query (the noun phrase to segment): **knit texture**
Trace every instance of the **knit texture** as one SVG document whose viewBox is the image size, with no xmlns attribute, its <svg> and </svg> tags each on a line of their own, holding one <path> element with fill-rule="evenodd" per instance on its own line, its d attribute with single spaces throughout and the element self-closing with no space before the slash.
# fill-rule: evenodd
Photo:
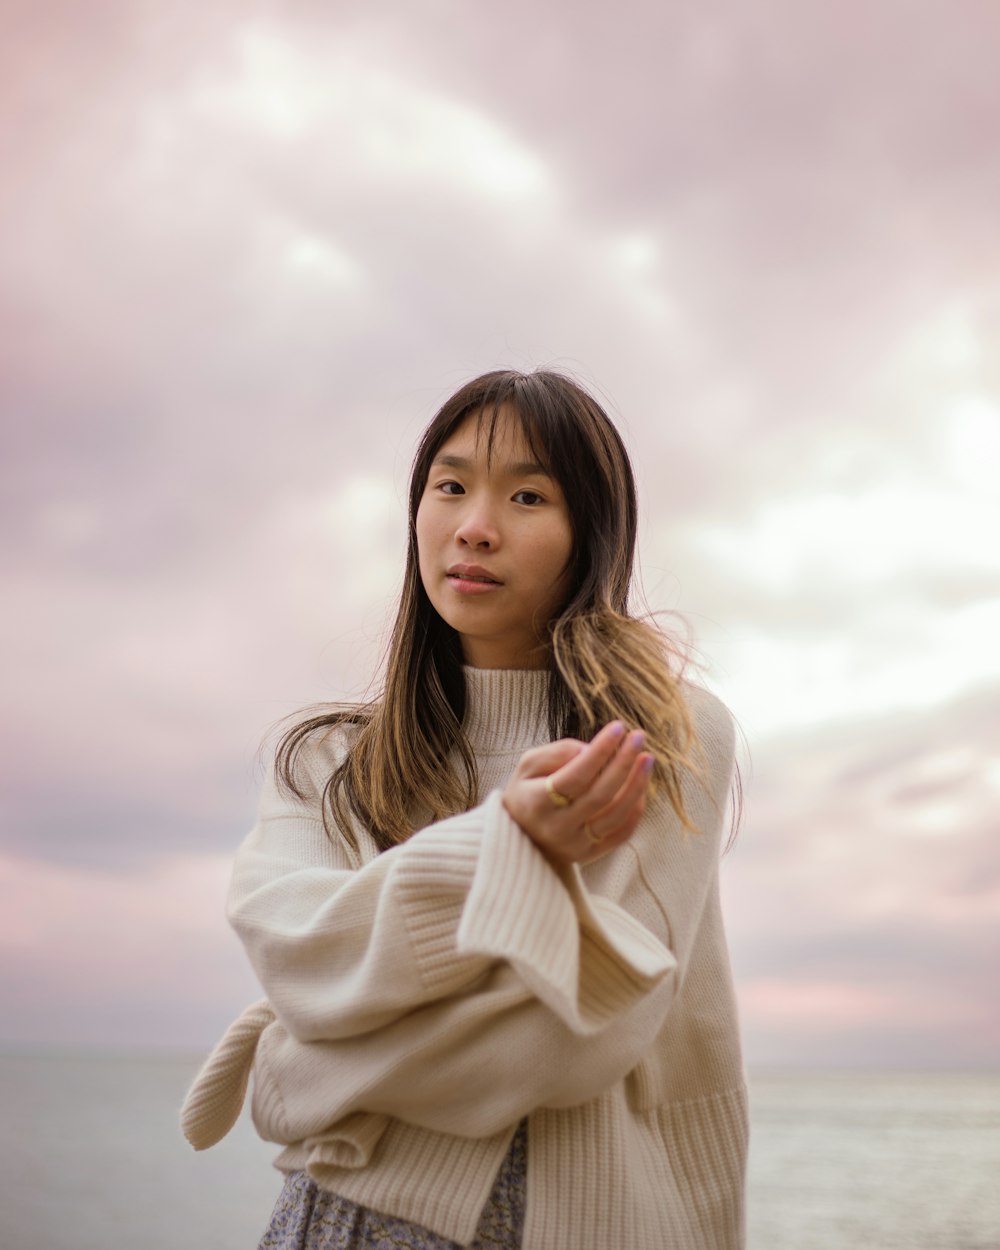
<svg viewBox="0 0 1000 1250">
<path fill-rule="evenodd" d="M 380 856 L 366 830 L 356 828 L 361 861 L 323 831 L 318 796 L 347 743 L 338 731 L 304 752 L 312 787 L 304 802 L 282 794 L 270 778 L 262 793 L 258 822 L 237 855 L 228 910 L 268 996 L 232 1026 L 195 1081 L 182 1114 L 183 1131 L 198 1149 L 227 1133 L 243 1101 L 250 1064 L 254 1066 L 253 1119 L 261 1136 L 286 1147 L 275 1162 L 285 1172 L 305 1168 L 319 1185 L 360 1204 L 422 1225 L 467 1245 L 519 1120 L 528 1116 L 528 1184 L 524 1250 L 735 1250 L 742 1245 L 747 1113 L 733 990 L 719 904 L 718 859 L 733 758 L 733 723 L 718 699 L 694 687 L 684 688 L 704 755 L 704 777 L 685 782 L 685 802 L 699 833 L 688 834 L 665 802 L 652 802 L 630 842 L 587 867 L 555 870 L 507 814 L 499 793 L 524 750 L 547 741 L 546 673 L 466 669 L 468 733 L 479 767 L 480 797 L 473 809 L 427 827 Z"/>
</svg>

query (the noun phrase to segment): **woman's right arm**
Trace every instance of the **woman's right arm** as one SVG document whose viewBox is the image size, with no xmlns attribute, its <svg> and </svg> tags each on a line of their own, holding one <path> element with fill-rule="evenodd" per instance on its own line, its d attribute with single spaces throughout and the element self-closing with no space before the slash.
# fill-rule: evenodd
<svg viewBox="0 0 1000 1250">
<path fill-rule="evenodd" d="M 614 1012 L 668 973 L 672 962 L 669 952 L 627 915 L 597 918 L 574 887 L 570 864 L 555 863 L 522 829 L 507 810 L 508 795 L 495 792 L 475 808 L 429 826 L 359 868 L 351 863 L 345 844 L 327 837 L 319 814 L 322 783 L 337 761 L 314 751 L 305 756 L 310 783 L 305 800 L 283 793 L 270 775 L 262 791 L 257 824 L 237 854 L 227 911 L 280 1022 L 297 1041 L 337 1040 L 368 1034 L 427 1004 L 469 989 L 500 961 L 512 965 L 533 994 L 581 1034 L 603 1029 Z M 537 776 L 578 752 L 552 744 L 527 755 Z M 585 967 L 594 951 L 607 961 L 608 995 L 591 995 Z M 542 781 L 524 782 L 530 794 Z"/>
<path fill-rule="evenodd" d="M 351 1137 L 357 1111 L 379 1111 L 459 1135 L 485 1136 L 540 1105 L 569 1105 L 596 1095 L 631 1068 L 658 1032 L 676 989 L 676 958 L 661 942 L 614 902 L 588 893 L 576 867 L 556 868 L 521 830 L 494 791 L 479 808 L 429 827 L 357 871 L 322 862 L 345 854 L 324 846 L 325 832 L 287 814 L 277 833 L 265 816 L 239 856 L 231 910 L 269 997 L 243 1014 L 211 1053 L 188 1094 L 182 1113 L 182 1130 L 197 1150 L 212 1145 L 229 1131 L 240 1112 L 255 1054 L 254 1119 L 263 1138 L 286 1143 L 316 1134 Z M 307 867 L 253 848 L 289 837 L 300 839 L 299 855 L 316 859 Z M 294 881 L 314 892 L 312 901 L 295 898 Z M 444 864 L 452 896 L 441 898 Z M 375 1119 L 361 1117 L 367 1135 Z"/>
<path fill-rule="evenodd" d="M 356 1108 L 384 1109 L 426 1124 L 429 1094 L 436 1128 L 475 1135 L 513 1111 L 501 1097 L 469 1122 L 468 1100 L 449 1130 L 449 1092 L 457 1071 L 491 1072 L 501 1089 L 525 1086 L 531 1105 L 566 1105 L 593 1095 L 628 1071 L 658 1032 L 682 977 L 682 962 L 717 863 L 721 802 L 732 761 L 732 727 L 727 715 L 702 813 L 713 836 L 691 839 L 684 873 L 671 902 L 666 943 L 613 902 L 588 892 L 575 863 L 559 864 L 559 843 L 580 861 L 594 851 L 570 826 L 550 829 L 558 853 L 544 853 L 508 811 L 509 794 L 492 793 L 478 808 L 428 827 L 358 870 L 351 867 L 345 849 L 327 840 L 314 805 L 278 796 L 272 782 L 264 790 L 260 821 L 238 858 L 231 910 L 274 1008 L 262 1003 L 234 1025 L 204 1068 L 188 1099 L 189 1139 L 200 1147 L 219 1139 L 238 1113 L 260 1031 L 273 1020 L 254 1099 L 284 1105 L 279 1117 L 294 1135 L 264 1133 L 278 1141 L 329 1124 Z M 555 775 L 551 746 L 525 755 L 523 777 Z M 558 780 L 581 802 L 586 777 L 564 765 Z M 541 799 L 540 811 L 549 817 L 544 782 L 528 781 L 521 797 Z M 517 1082 L 503 1080 L 501 1069 L 509 1061 L 522 1073 Z M 630 832 L 613 811 L 607 819 L 624 841 Z M 440 1074 L 443 1087 L 431 1089 L 426 1073 Z M 571 761 L 583 753 L 568 749 L 563 758 Z"/>
</svg>

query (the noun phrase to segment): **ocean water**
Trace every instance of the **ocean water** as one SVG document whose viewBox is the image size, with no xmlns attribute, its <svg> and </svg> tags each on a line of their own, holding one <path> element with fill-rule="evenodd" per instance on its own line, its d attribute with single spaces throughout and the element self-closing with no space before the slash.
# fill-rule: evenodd
<svg viewBox="0 0 1000 1250">
<path fill-rule="evenodd" d="M 1000 1075 L 852 1074 L 755 1077 L 751 1081 L 751 1153 L 749 1173 L 748 1250 L 1000 1250 Z"/>
<path fill-rule="evenodd" d="M 190 1150 L 177 1129 L 177 1109 L 200 1060 L 140 1057 L 4 1057 L 0 1057 L 0 1244 L 1 1250 L 107 1250 L 108 1246 L 154 1250 L 254 1250 L 281 1184 L 270 1163 L 275 1149 L 258 1141 L 245 1119 L 221 1145 L 199 1155 Z M 752 1143 L 749 1182 L 749 1250 L 1000 1250 L 1000 1075 L 760 1075 L 751 1079 Z"/>
</svg>

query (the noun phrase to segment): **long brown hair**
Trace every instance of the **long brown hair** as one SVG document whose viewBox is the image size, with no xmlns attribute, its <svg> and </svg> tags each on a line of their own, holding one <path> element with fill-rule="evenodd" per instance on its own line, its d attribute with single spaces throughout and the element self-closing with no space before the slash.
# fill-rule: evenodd
<svg viewBox="0 0 1000 1250">
<path fill-rule="evenodd" d="M 567 602 L 549 626 L 549 729 L 553 739 L 570 736 L 588 741 L 602 725 L 614 719 L 643 728 L 656 762 L 654 777 L 687 829 L 693 828 L 685 811 L 681 785 L 685 772 L 700 773 L 691 723 L 676 671 L 681 652 L 659 630 L 629 613 L 637 529 L 636 488 L 630 461 L 618 432 L 597 402 L 570 378 L 553 371 L 502 371 L 490 372 L 467 383 L 443 405 L 424 432 L 412 464 L 408 497 L 409 529 L 403 588 L 388 646 L 382 692 L 363 704 L 327 708 L 290 728 L 277 746 L 276 771 L 279 780 L 300 798 L 305 797 L 295 778 L 295 759 L 307 738 L 336 726 L 350 726 L 350 748 L 325 785 L 322 816 L 329 836 L 341 835 L 357 851 L 352 817 L 367 828 L 381 851 L 408 839 L 417 813 L 423 824 L 468 809 L 477 801 L 477 764 L 462 727 L 466 697 L 460 636 L 434 611 L 419 575 L 415 519 L 435 454 L 468 416 L 477 416 L 491 457 L 502 411 L 514 415 L 533 454 L 562 488 L 571 517 L 573 539 Z"/>
</svg>

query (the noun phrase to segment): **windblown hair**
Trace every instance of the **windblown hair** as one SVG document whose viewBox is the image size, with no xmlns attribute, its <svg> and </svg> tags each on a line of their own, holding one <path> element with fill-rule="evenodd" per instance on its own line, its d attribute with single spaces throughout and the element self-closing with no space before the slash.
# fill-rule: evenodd
<svg viewBox="0 0 1000 1250">
<path fill-rule="evenodd" d="M 412 464 L 408 498 L 409 530 L 403 588 L 388 646 L 382 692 L 365 703 L 330 708 L 291 727 L 278 744 L 276 768 L 279 781 L 302 798 L 294 767 L 299 750 L 311 735 L 349 725 L 350 749 L 324 786 L 322 815 L 329 837 L 342 836 L 357 851 L 352 819 L 368 829 L 381 851 L 406 840 L 418 826 L 471 808 L 477 796 L 477 764 L 462 727 L 466 697 L 460 636 L 437 614 L 424 589 L 418 567 L 416 516 L 432 463 L 440 448 L 469 416 L 476 416 L 491 458 L 503 413 L 515 416 L 534 455 L 562 489 L 570 513 L 573 539 L 565 604 L 547 627 L 550 674 L 548 716 L 551 737 L 588 739 L 614 718 L 646 731 L 647 747 L 655 756 L 654 789 L 662 789 L 684 825 L 692 830 L 681 791 L 685 772 L 699 777 L 698 748 L 679 680 L 681 652 L 659 629 L 629 613 L 637 529 L 635 478 L 622 440 L 599 404 L 572 380 L 556 372 L 492 371 L 467 383 L 443 405 L 424 433 Z"/>
</svg>

